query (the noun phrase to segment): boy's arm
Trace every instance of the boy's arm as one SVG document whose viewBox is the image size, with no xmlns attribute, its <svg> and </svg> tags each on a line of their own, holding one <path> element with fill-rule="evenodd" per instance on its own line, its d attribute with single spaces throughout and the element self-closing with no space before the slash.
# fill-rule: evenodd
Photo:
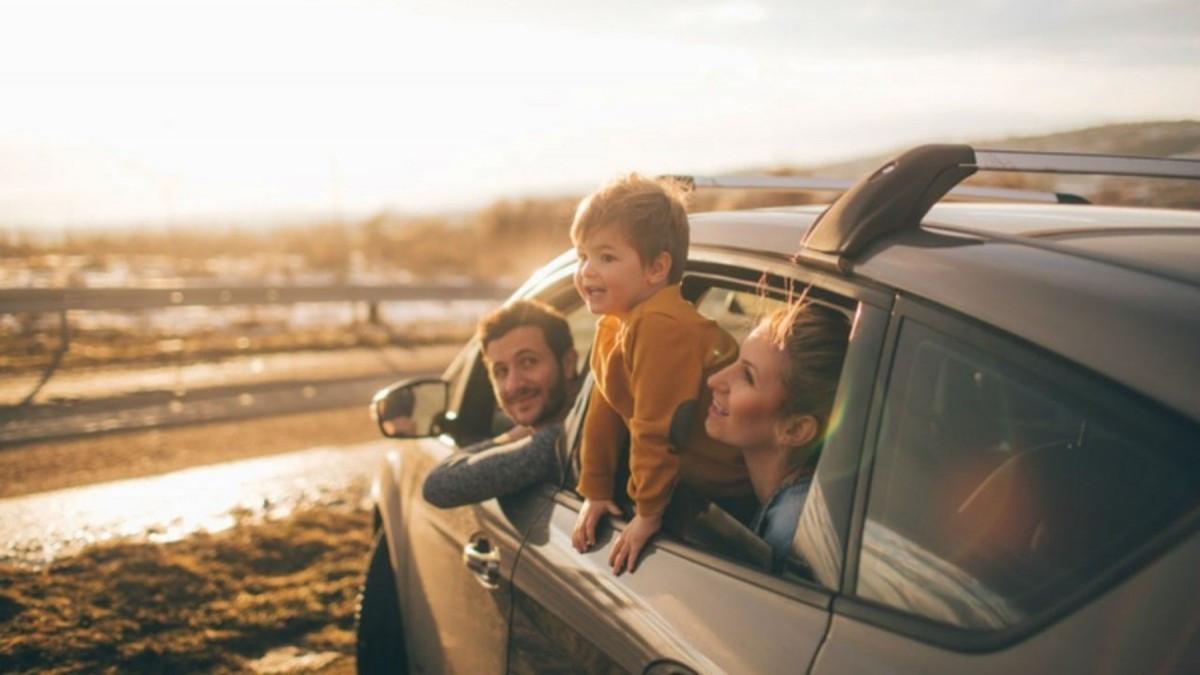
<svg viewBox="0 0 1200 675">
<path fill-rule="evenodd" d="M 648 313 L 640 319 L 630 334 L 627 354 L 631 355 L 631 386 L 635 412 L 630 422 L 630 490 L 638 515 L 657 518 L 665 510 L 678 475 L 679 465 L 678 449 L 672 445 L 669 438 L 672 420 L 684 402 L 699 399 L 707 355 L 701 353 L 701 336 L 684 322 L 667 314 Z"/>
<path fill-rule="evenodd" d="M 580 472 L 577 491 L 587 499 L 612 500 L 614 495 L 614 479 L 617 469 L 620 447 L 624 439 L 624 422 L 597 388 L 593 387 L 584 420 L 580 445 Z"/>
</svg>

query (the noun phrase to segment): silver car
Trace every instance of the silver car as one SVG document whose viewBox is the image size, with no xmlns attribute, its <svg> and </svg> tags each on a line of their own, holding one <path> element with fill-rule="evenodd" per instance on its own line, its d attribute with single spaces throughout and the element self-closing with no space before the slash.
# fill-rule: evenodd
<svg viewBox="0 0 1200 675">
<path fill-rule="evenodd" d="M 570 534 L 582 501 L 569 477 L 470 506 L 441 510 L 424 503 L 420 490 L 426 472 L 458 447 L 504 429 L 475 343 L 468 344 L 440 380 L 402 383 L 382 394 L 414 400 L 421 426 L 389 454 L 374 485 L 376 539 L 361 598 L 359 644 L 360 672 L 468 673 L 537 672 L 729 673 L 1200 673 L 1200 213 L 1093 206 L 1067 196 L 1047 196 L 1056 203 L 937 202 L 965 176 L 987 169 L 1200 177 L 1200 162 L 977 151 L 965 146 L 927 146 L 910 151 L 854 185 L 827 208 L 806 206 L 695 215 L 684 295 L 740 339 L 758 317 L 799 290 L 852 318 L 853 330 L 829 433 L 785 568 L 772 570 L 760 541 L 738 521 L 713 505 L 681 536 L 658 536 L 635 573 L 615 577 L 607 564 L 612 528 L 587 555 L 573 551 Z M 573 254 L 546 264 L 514 297 L 544 299 L 568 316 L 580 354 L 586 354 L 594 321 L 572 289 Z M 578 430 L 567 427 L 562 460 L 569 466 Z"/>
</svg>

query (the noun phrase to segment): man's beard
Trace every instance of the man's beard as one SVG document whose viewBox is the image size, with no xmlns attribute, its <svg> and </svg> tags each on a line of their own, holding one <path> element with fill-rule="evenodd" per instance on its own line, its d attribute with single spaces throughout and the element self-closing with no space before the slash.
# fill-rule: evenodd
<svg viewBox="0 0 1200 675">
<path fill-rule="evenodd" d="M 565 402 L 568 384 L 565 379 L 562 363 L 558 362 L 558 376 L 552 386 L 548 389 L 544 405 L 536 418 L 525 425 L 532 427 L 537 427 L 552 419 L 562 412 Z M 518 399 L 525 392 L 517 392 Z M 516 420 L 509 415 L 510 419 Z"/>
<path fill-rule="evenodd" d="M 567 386 L 561 362 L 558 362 L 558 376 L 554 384 L 548 392 L 546 405 L 543 408 L 541 413 L 536 420 L 528 426 L 538 427 L 559 414 L 564 406 L 566 396 Z"/>
</svg>

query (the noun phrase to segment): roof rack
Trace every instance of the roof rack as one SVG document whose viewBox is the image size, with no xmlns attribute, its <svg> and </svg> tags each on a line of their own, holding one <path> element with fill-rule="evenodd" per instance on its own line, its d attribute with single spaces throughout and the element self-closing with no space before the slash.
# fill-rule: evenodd
<svg viewBox="0 0 1200 675">
<path fill-rule="evenodd" d="M 989 150 L 976 150 L 969 145 L 922 145 L 906 152 L 860 180 L 825 210 L 813 224 L 803 242 L 800 256 L 846 268 L 849 259 L 861 252 L 867 245 L 891 233 L 918 227 L 929 209 L 966 178 L 979 170 L 1111 175 L 1200 180 L 1200 160 Z"/>
<path fill-rule="evenodd" d="M 724 175 L 716 176 L 679 175 L 667 175 L 659 177 L 680 182 L 689 190 L 700 188 L 757 189 L 791 191 L 820 191 L 845 192 L 855 185 L 855 180 L 797 176 Z M 1085 198 L 1074 194 L 1020 189 L 964 186 L 957 186 L 950 191 L 949 195 L 961 198 L 1051 203 L 1089 203 Z"/>
</svg>

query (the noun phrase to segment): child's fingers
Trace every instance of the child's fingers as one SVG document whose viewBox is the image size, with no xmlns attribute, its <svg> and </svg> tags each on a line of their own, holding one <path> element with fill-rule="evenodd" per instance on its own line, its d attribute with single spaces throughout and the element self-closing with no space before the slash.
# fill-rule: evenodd
<svg viewBox="0 0 1200 675">
<path fill-rule="evenodd" d="M 595 542 L 595 535 L 599 521 L 603 518 L 604 513 L 598 510 L 589 513 L 586 525 L 587 542 L 589 547 L 594 546 Z"/>
<path fill-rule="evenodd" d="M 644 542 L 630 542 L 626 567 L 631 574 L 635 571 Z"/>
<path fill-rule="evenodd" d="M 614 566 L 621 550 L 624 544 L 624 536 L 623 533 L 615 537 L 608 561 L 610 566 Z"/>
<path fill-rule="evenodd" d="M 578 552 L 582 553 L 587 550 L 587 521 L 586 514 L 578 518 L 572 533 L 572 545 Z"/>
<path fill-rule="evenodd" d="M 613 516 L 622 516 L 623 514 L 619 506 L 614 502 L 609 501 L 606 505 L 606 508 L 609 514 Z"/>
<path fill-rule="evenodd" d="M 614 544 L 612 552 L 610 554 L 609 563 L 612 568 L 613 575 L 619 575 L 625 566 L 628 549 L 628 543 L 622 534 Z"/>
</svg>

